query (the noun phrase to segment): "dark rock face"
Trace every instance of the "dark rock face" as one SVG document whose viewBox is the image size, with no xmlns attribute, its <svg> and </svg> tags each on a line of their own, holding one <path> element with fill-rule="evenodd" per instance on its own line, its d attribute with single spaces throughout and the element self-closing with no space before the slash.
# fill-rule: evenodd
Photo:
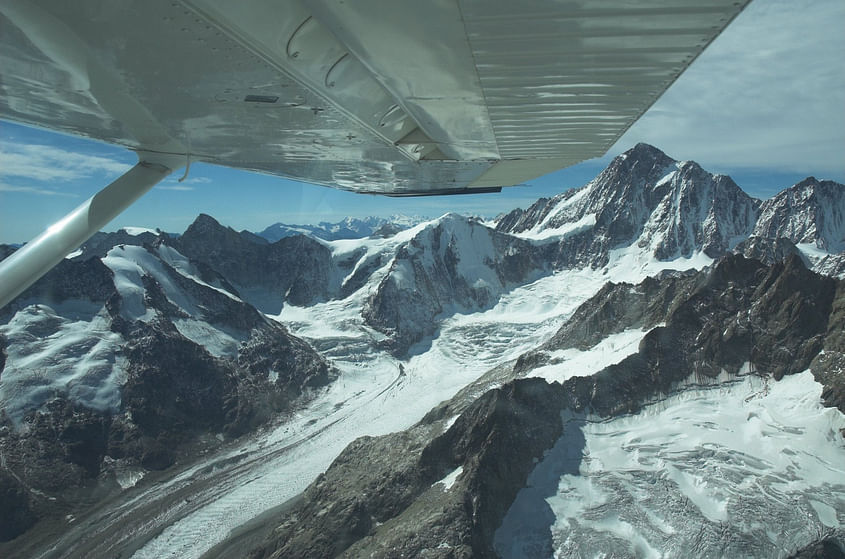
<svg viewBox="0 0 845 559">
<path fill-rule="evenodd" d="M 26 489 L 11 475 L 0 469 L 0 503 L 4 503 L 0 507 L 0 542 L 10 541 L 30 528 L 35 522 L 37 518 L 31 509 L 28 495 Z"/>
<path fill-rule="evenodd" d="M 753 236 L 738 244 L 735 248 L 734 252 L 741 254 L 747 258 L 758 260 L 766 264 L 771 264 L 785 260 L 791 256 L 795 255 L 804 259 L 800 252 L 793 242 L 786 238 L 781 237 L 777 238 L 770 238 Z M 806 260 L 804 264 L 809 264 Z"/>
<path fill-rule="evenodd" d="M 539 379 L 526 379 L 489 392 L 470 405 L 446 432 L 439 434 L 441 423 L 430 417 L 409 431 L 377 438 L 365 437 L 354 441 L 306 491 L 302 500 L 262 546 L 252 551 L 250 557 L 443 557 L 494 557 L 491 545 L 492 536 L 507 511 L 507 505 L 515 496 L 537 459 L 557 440 L 563 429 L 559 416 L 562 399 L 559 385 L 550 385 Z M 451 489 L 438 482 L 459 467 L 463 469 Z"/>
<path fill-rule="evenodd" d="M 21 304 L 29 301 L 52 302 L 58 302 L 70 299 L 80 299 L 98 302 L 108 302 L 113 305 L 117 303 L 112 271 L 98 259 L 93 259 L 89 261 L 81 261 L 63 260 L 49 272 L 37 281 L 4 309 L 5 312 L 14 312 Z"/>
<path fill-rule="evenodd" d="M 492 230 L 472 219 L 450 214 L 435 225 L 424 230 L 397 251 L 390 270 L 367 301 L 362 312 L 367 323 L 390 337 L 388 347 L 398 355 L 404 355 L 412 345 L 435 333 L 438 315 L 459 312 L 472 312 L 492 306 L 505 291 L 538 276 L 547 270 L 536 247 L 526 241 Z"/>
<path fill-rule="evenodd" d="M 832 537 L 827 537 L 800 550 L 794 554 L 790 555 L 788 559 L 845 559 L 845 544 Z"/>
<path fill-rule="evenodd" d="M 129 333 L 129 343 L 124 350 L 129 361 L 127 380 L 122 392 L 124 409 L 130 413 L 134 423 L 144 432 L 155 438 L 173 443 L 182 442 L 206 430 L 217 432 L 223 431 L 227 415 L 232 411 L 228 396 L 235 393 L 235 382 L 223 364 L 216 360 L 204 349 L 182 336 L 171 324 L 163 321 L 150 324 L 136 324 Z"/>
<path fill-rule="evenodd" d="M 150 470 L 161 470 L 219 442 L 215 435 L 237 437 L 269 421 L 335 378 L 337 372 L 309 346 L 247 304 L 187 277 L 160 259 L 164 248 L 158 238 L 154 246 L 136 249 L 140 262 L 156 262 L 139 276 L 146 318 L 137 321 L 128 314 L 111 269 L 98 257 L 63 262 L 9 305 L 3 324 L 23 308 L 27 320 L 44 312 L 37 302 L 54 302 L 53 322 L 94 320 L 105 321 L 113 346 L 98 338 L 99 352 L 110 352 L 108 361 L 123 371 L 117 407 L 95 409 L 78 403 L 54 385 L 45 384 L 54 392 L 43 406 L 28 410 L 21 425 L 4 413 L 0 415 L 0 491 L 9 497 L 0 501 L 0 518 L 8 518 L 8 538 L 17 536 L 39 518 L 67 513 L 119 490 L 110 465 L 116 461 Z M 88 300 L 92 315 L 61 316 L 63 301 Z M 203 347 L 201 338 L 191 339 L 179 330 L 180 325 L 188 335 L 196 337 L 198 332 L 210 330 L 231 341 L 223 345 Z M 7 362 L 7 339 L 0 335 L 0 374 L 11 365 L 20 376 L 21 365 Z M 219 284 L 220 276 L 208 270 L 204 275 Z M 126 258 L 133 258 L 128 249 L 117 253 Z"/>
<path fill-rule="evenodd" d="M 822 397 L 826 406 L 836 406 L 841 412 L 845 413 L 845 282 L 838 281 L 824 340 L 824 352 L 815 357 L 810 367 L 815 379 L 823 385 Z"/>
<path fill-rule="evenodd" d="M 195 261 L 203 262 L 221 274 L 253 305 L 268 312 L 280 312 L 282 300 L 297 305 L 307 305 L 329 297 L 338 287 L 332 284 L 332 264 L 330 251 L 317 241 L 302 235 L 284 238 L 272 244 L 260 244 L 251 241 L 230 228 L 223 227 L 210 216 L 200 215 L 181 237 L 169 241 L 179 252 Z M 267 303 L 251 293 L 259 290 L 266 296 L 271 296 L 278 300 L 277 307 L 267 309 Z"/>
<path fill-rule="evenodd" d="M 760 217 L 754 229 L 753 235 L 769 238 L 786 238 L 796 244 L 803 243 L 812 243 L 832 253 L 845 251 L 845 185 L 830 181 L 820 181 L 811 176 L 795 185 L 782 191 L 762 204 Z"/>
<path fill-rule="evenodd" d="M 707 173 L 694 162 L 677 162 L 652 146 L 639 144 L 616 159 L 586 187 L 548 199 L 542 199 L 527 210 L 518 210 L 500 219 L 497 230 L 519 234 L 545 222 L 544 229 L 553 229 L 594 215 L 595 225 L 547 246 L 546 257 L 556 268 L 599 267 L 607 264 L 610 250 L 635 243 L 661 260 L 691 256 L 697 249 L 712 257 L 718 257 L 731 247 L 732 238 L 749 236 L 756 220 L 759 202 L 747 196 L 729 177 Z"/>
</svg>

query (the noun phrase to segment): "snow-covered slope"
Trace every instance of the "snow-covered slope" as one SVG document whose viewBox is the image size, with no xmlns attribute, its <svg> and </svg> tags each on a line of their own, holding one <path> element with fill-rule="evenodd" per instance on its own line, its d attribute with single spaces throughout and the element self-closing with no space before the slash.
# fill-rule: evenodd
<svg viewBox="0 0 845 559">
<path fill-rule="evenodd" d="M 565 434 L 550 450 L 528 478 L 527 485 L 516 498 L 495 537 L 495 547 L 502 558 L 623 556 L 644 557 L 783 557 L 827 536 L 842 536 L 842 516 L 845 509 L 845 444 L 839 432 L 845 428 L 845 414 L 819 405 L 821 388 L 809 371 L 777 381 L 750 376 L 716 385 L 685 391 L 648 406 L 636 414 L 609 419 L 573 415 L 565 419 Z"/>
</svg>

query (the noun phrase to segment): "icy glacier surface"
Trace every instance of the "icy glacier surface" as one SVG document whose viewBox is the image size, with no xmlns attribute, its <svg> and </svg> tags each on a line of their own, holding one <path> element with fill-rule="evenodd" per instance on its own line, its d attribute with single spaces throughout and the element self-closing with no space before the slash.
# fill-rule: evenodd
<svg viewBox="0 0 845 559">
<path fill-rule="evenodd" d="M 603 421 L 581 417 L 568 417 L 566 433 L 532 473 L 495 536 L 497 549 L 503 557 L 784 557 L 830 533 L 842 534 L 845 517 L 845 443 L 839 431 L 845 427 L 845 416 L 834 408 L 823 408 L 820 402 L 821 387 L 809 371 L 777 381 L 750 376 L 718 386 L 688 390 L 647 406 L 638 414 Z"/>
</svg>

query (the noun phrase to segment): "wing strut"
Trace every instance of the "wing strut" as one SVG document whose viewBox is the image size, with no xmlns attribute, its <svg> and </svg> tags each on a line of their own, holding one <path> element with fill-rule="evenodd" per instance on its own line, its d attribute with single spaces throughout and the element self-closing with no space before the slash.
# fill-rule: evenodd
<svg viewBox="0 0 845 559">
<path fill-rule="evenodd" d="M 0 308 L 6 305 L 124 210 L 174 170 L 184 165 L 185 155 L 140 153 L 138 163 L 128 171 L 21 248 L 0 263 Z"/>
</svg>

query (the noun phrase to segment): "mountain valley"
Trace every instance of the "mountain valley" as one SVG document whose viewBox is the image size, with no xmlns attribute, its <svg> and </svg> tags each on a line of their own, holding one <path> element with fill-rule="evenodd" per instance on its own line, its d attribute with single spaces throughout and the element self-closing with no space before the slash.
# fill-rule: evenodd
<svg viewBox="0 0 845 559">
<path fill-rule="evenodd" d="M 299 234 L 278 224 L 260 233 L 238 232 L 203 214 L 180 236 L 139 229 L 99 234 L 0 312 L 0 555 L 7 557 L 228 557 L 408 557 L 711 557 L 841 557 L 845 548 L 845 185 L 810 177 L 762 202 L 745 194 L 728 176 L 710 174 L 693 161 L 678 162 L 652 146 L 640 144 L 616 158 L 589 184 L 490 220 L 449 213 L 436 219 L 352 220 Z"/>
</svg>

